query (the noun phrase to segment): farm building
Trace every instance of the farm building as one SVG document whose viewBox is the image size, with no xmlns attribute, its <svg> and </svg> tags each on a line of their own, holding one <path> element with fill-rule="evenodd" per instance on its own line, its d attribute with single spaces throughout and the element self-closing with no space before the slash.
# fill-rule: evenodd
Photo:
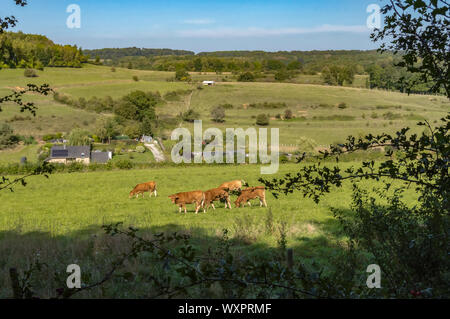
<svg viewBox="0 0 450 319">
<path fill-rule="evenodd" d="M 203 81 L 203 85 L 206 86 L 211 86 L 215 85 L 215 81 Z"/>
<path fill-rule="evenodd" d="M 91 152 L 90 146 L 68 146 L 65 145 L 61 146 L 53 146 L 50 153 L 50 157 L 46 161 L 50 163 L 70 164 L 76 162 L 86 164 L 95 163 L 104 164 L 112 159 L 112 152 Z"/>
</svg>

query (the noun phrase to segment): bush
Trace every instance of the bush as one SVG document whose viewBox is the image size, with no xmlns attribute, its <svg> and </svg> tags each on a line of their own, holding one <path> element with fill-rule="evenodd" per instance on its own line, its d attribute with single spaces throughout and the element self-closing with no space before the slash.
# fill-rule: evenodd
<svg viewBox="0 0 450 319">
<path fill-rule="evenodd" d="M 343 102 L 339 104 L 338 103 L 338 108 L 341 109 L 346 109 L 347 108 L 347 104 Z"/>
<path fill-rule="evenodd" d="M 250 72 L 245 72 L 238 77 L 237 81 L 242 82 L 254 82 L 256 78 L 254 74 Z"/>
<path fill-rule="evenodd" d="M 121 169 L 132 169 L 134 165 L 133 164 L 130 160 L 124 159 L 122 160 L 118 160 L 120 161 L 115 162 L 115 167 Z"/>
<path fill-rule="evenodd" d="M 26 69 L 24 72 L 24 76 L 29 78 L 33 78 L 38 77 L 38 76 L 35 70 L 33 69 Z"/>
<path fill-rule="evenodd" d="M 178 81 L 190 81 L 191 79 L 190 75 L 189 74 L 186 70 L 182 69 L 184 70 L 180 70 L 176 71 L 175 78 Z"/>
<path fill-rule="evenodd" d="M 195 111 L 191 109 L 181 115 L 182 120 L 186 122 L 192 123 L 200 117 L 199 113 L 195 112 Z"/>
<path fill-rule="evenodd" d="M 136 148 L 136 152 L 141 153 L 145 153 L 146 150 L 144 146 L 137 146 Z"/>
<path fill-rule="evenodd" d="M 138 82 L 139 81 L 139 77 L 138 76 L 134 76 L 132 77 L 133 81 Z"/>
<path fill-rule="evenodd" d="M 20 141 L 19 136 L 15 135 L 12 128 L 7 124 L 5 123 L 1 125 L 0 126 L 0 149 L 2 149 L 14 146 L 16 144 Z"/>
<path fill-rule="evenodd" d="M 221 122 L 225 122 L 225 110 L 223 107 L 219 106 L 214 108 L 211 111 L 211 116 L 213 121 L 221 123 Z"/>
<path fill-rule="evenodd" d="M 289 109 L 287 110 L 286 110 L 284 114 L 284 118 L 287 120 L 289 120 L 293 118 L 293 112 Z"/>
<path fill-rule="evenodd" d="M 265 114 L 261 114 L 257 116 L 256 120 L 256 124 L 260 126 L 265 126 L 269 125 L 269 117 Z"/>
</svg>

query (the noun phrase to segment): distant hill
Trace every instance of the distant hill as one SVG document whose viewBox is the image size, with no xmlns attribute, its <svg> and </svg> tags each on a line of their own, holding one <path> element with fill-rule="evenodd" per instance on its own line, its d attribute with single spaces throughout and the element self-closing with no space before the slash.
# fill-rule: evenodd
<svg viewBox="0 0 450 319">
<path fill-rule="evenodd" d="M 143 48 L 132 47 L 128 48 L 109 48 L 90 50 L 84 50 L 83 53 L 93 58 L 99 57 L 100 59 L 107 60 L 114 60 L 119 59 L 125 57 L 144 57 L 167 56 L 174 56 L 195 55 L 195 53 L 191 51 L 180 50 L 164 49 L 149 49 Z"/>
<path fill-rule="evenodd" d="M 41 69 L 45 67 L 81 67 L 83 63 L 87 61 L 81 50 L 75 46 L 67 45 L 58 45 L 46 37 L 41 35 L 27 34 L 20 32 L 7 32 L 0 35 L 0 68 L 30 68 Z"/>
</svg>

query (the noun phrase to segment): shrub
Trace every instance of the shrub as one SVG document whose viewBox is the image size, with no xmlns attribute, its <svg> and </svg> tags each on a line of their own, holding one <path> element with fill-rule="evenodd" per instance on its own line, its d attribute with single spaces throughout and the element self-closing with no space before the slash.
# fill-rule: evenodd
<svg viewBox="0 0 450 319">
<path fill-rule="evenodd" d="M 35 70 L 33 69 L 26 69 L 24 72 L 24 76 L 29 78 L 33 78 L 38 77 L 38 76 Z"/>
<path fill-rule="evenodd" d="M 126 159 L 123 159 L 116 162 L 115 161 L 115 166 L 120 169 L 132 169 L 134 165 L 133 164 L 130 160 Z"/>
<path fill-rule="evenodd" d="M 213 121 L 216 122 L 224 122 L 225 120 L 225 110 L 223 107 L 219 106 L 214 108 L 211 111 L 211 116 Z"/>
<path fill-rule="evenodd" d="M 145 147 L 143 146 L 137 146 L 136 148 L 136 152 L 141 153 L 145 153 Z"/>
<path fill-rule="evenodd" d="M 256 120 L 256 124 L 260 126 L 265 126 L 269 125 L 269 117 L 265 114 L 261 114 L 257 116 Z"/>
<path fill-rule="evenodd" d="M 293 112 L 289 109 L 287 110 L 286 110 L 284 114 L 284 118 L 287 120 L 289 120 L 293 118 Z"/>
<path fill-rule="evenodd" d="M 249 72 L 246 72 L 238 76 L 237 82 L 238 81 L 241 82 L 251 82 L 255 81 L 255 75 L 253 73 Z"/>
<path fill-rule="evenodd" d="M 181 117 L 183 121 L 192 123 L 200 117 L 199 113 L 195 112 L 195 111 L 191 109 L 181 115 Z"/>
<path fill-rule="evenodd" d="M 339 110 L 340 109 L 346 109 L 347 108 L 347 104 L 344 102 L 340 103 L 338 105 Z"/>
<path fill-rule="evenodd" d="M 139 77 L 138 76 L 134 76 L 132 77 L 133 81 L 138 82 L 139 81 Z"/>
</svg>

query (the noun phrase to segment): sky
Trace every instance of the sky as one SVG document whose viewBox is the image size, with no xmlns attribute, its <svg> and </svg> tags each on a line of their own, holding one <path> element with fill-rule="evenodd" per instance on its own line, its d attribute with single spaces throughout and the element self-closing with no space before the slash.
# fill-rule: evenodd
<svg viewBox="0 0 450 319">
<path fill-rule="evenodd" d="M 230 0 L 223 1 L 173 0 L 137 0 L 131 1 L 115 0 L 29 0 L 28 6 L 22 8 L 15 5 L 13 0 L 1 0 L 0 16 L 14 15 L 20 22 L 12 31 L 46 35 L 56 43 L 76 45 L 85 49 L 133 47 L 183 49 L 197 52 L 227 50 L 264 50 L 268 51 L 291 50 L 366 50 L 378 48 L 376 44 L 372 43 L 369 37 L 371 31 L 367 24 L 367 20 L 372 13 L 367 11 L 367 7 L 372 4 L 383 5 L 380 0 Z M 66 12 L 71 3 L 77 5 L 80 10 L 80 28 L 68 28 L 67 23 L 68 18 L 74 11 Z"/>
</svg>

